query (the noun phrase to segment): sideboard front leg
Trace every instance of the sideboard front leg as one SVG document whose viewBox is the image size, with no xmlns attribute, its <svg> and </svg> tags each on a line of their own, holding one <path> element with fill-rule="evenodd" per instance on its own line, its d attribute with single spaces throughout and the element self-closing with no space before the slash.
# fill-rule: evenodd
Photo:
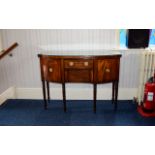
<svg viewBox="0 0 155 155">
<path fill-rule="evenodd" d="M 48 102 L 50 102 L 50 91 L 49 82 L 48 81 L 46 82 L 47 86 L 47 92 L 48 98 Z"/>
<path fill-rule="evenodd" d="M 96 113 L 96 98 L 97 90 L 97 86 L 96 82 L 93 86 L 94 96 L 94 113 Z"/>
<path fill-rule="evenodd" d="M 112 82 L 112 105 L 114 103 L 115 93 L 115 82 Z"/>
<path fill-rule="evenodd" d="M 47 105 L 46 94 L 45 81 L 43 79 L 42 84 L 43 95 L 44 101 L 44 109 L 47 109 Z"/>
<path fill-rule="evenodd" d="M 116 111 L 117 110 L 117 106 L 118 94 L 118 83 L 120 82 L 116 81 L 115 84 L 115 106 L 114 110 Z"/>
<path fill-rule="evenodd" d="M 66 92 L 65 83 L 62 84 L 63 97 L 64 108 L 64 112 L 66 112 L 67 111 L 66 106 Z"/>
</svg>

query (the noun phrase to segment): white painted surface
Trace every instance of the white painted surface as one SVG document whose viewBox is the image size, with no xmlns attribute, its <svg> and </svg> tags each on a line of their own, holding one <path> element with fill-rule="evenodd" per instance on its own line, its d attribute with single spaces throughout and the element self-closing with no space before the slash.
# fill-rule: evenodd
<svg viewBox="0 0 155 155">
<path fill-rule="evenodd" d="M 9 88 L 1 94 L 0 95 L 0 105 L 2 105 L 6 100 L 11 99 L 43 99 L 42 92 L 42 88 L 21 88 L 11 87 Z M 81 87 L 76 88 L 76 89 L 72 87 L 68 87 L 66 90 L 66 99 L 69 100 L 93 100 L 93 89 L 92 85 L 88 85 L 87 83 L 88 87 L 81 88 Z M 132 88 L 128 89 L 124 88 L 120 88 L 118 94 L 118 99 L 121 100 L 132 100 L 135 93 L 136 93 L 137 89 Z M 99 86 L 98 85 L 97 92 L 97 100 L 111 100 L 112 93 L 112 89 L 110 88 L 103 88 Z M 50 92 L 51 100 L 56 100 L 54 99 L 61 100 L 62 100 L 62 88 L 58 83 L 55 87 L 50 89 Z"/>
<path fill-rule="evenodd" d="M 100 55 L 98 56 L 105 55 L 119 55 L 121 54 L 120 50 L 109 50 L 102 48 L 96 48 L 92 49 L 94 48 L 91 49 L 87 48 L 87 44 L 86 47 L 80 48 L 79 49 L 76 45 L 75 47 L 73 46 L 70 47 L 70 45 L 68 45 L 68 51 L 65 47 L 67 46 L 65 45 L 60 45 L 62 46 L 62 50 L 64 46 L 64 50 L 63 51 L 58 48 L 57 50 L 55 47 L 51 46 L 50 47 L 52 50 L 44 48 L 43 48 L 37 53 L 39 54 L 50 55 L 55 56 L 53 55 L 64 56 L 69 56 L 67 55 L 72 56 L 72 55 L 75 56 L 93 56 Z"/>
<path fill-rule="evenodd" d="M 15 99 L 15 88 L 13 87 L 11 87 L 9 88 L 1 94 L 0 95 L 0 105 L 1 105 L 8 99 Z"/>
<path fill-rule="evenodd" d="M 43 29 L 39 30 L 30 30 L 32 29 L 26 30 L 14 30 L 8 29 L 10 30 L 1 30 L 2 34 L 2 39 L 4 48 L 6 48 L 15 42 L 19 42 L 19 46 L 13 50 L 13 57 L 6 56 L 5 58 L 0 61 L 0 93 L 1 93 L 11 86 L 13 85 L 17 87 L 25 88 L 29 87 L 33 88 L 37 87 L 41 87 L 40 74 L 39 61 L 37 55 L 40 50 L 40 46 L 54 46 L 54 45 L 62 51 L 65 44 L 66 49 L 77 45 L 84 47 L 88 46 L 89 49 L 92 49 L 92 47 L 98 45 L 102 45 L 102 48 L 108 49 L 109 48 L 116 48 L 117 44 L 116 35 L 115 36 L 116 30 L 94 30 L 96 29 L 90 30 L 75 29 L 57 30 L 58 29 L 46 30 Z"/>
<path fill-rule="evenodd" d="M 8 88 L 11 86 L 15 86 L 18 88 L 24 88 L 22 89 L 31 88 L 41 88 L 40 71 L 39 61 L 37 55 L 41 51 L 43 54 L 45 48 L 52 51 L 57 53 L 64 51 L 65 53 L 67 49 L 70 49 L 69 53 L 73 50 L 78 50 L 78 54 L 84 54 L 86 49 L 92 50 L 99 49 L 97 50 L 106 49 L 118 49 L 118 44 L 117 31 L 115 30 L 101 29 L 97 30 L 93 29 L 94 30 L 88 29 L 83 30 L 81 29 L 78 30 L 74 29 L 59 30 L 57 29 L 47 30 L 41 29 L 43 30 L 14 30 L 8 29 L 10 30 L 1 30 L 2 34 L 2 39 L 4 47 L 5 48 L 15 42 L 19 43 L 18 47 L 14 49 L 13 53 L 13 57 L 6 56 L 5 58 L 0 61 L 0 93 L 4 92 Z M 122 50 L 120 51 L 122 55 L 120 67 L 120 81 L 119 85 L 121 89 L 134 89 L 138 87 L 140 61 L 141 50 Z M 80 86 L 74 85 L 76 86 L 67 86 L 67 88 L 78 89 L 89 89 L 89 86 L 85 85 L 78 85 Z M 99 86 L 102 88 L 110 88 L 110 85 L 106 85 L 104 86 Z M 56 89 L 58 88 L 54 85 L 53 85 Z"/>
<path fill-rule="evenodd" d="M 66 99 L 69 100 L 93 100 L 93 88 L 89 86 L 90 87 L 80 88 L 80 87 L 75 89 L 75 88 L 70 87 L 66 89 Z M 18 88 L 17 87 L 16 92 L 17 99 L 43 99 L 42 92 L 42 88 Z M 118 94 L 118 99 L 123 100 L 132 100 L 137 90 L 138 89 L 132 88 L 128 89 L 124 88 L 120 88 Z M 111 100 L 112 96 L 112 89 L 110 88 L 105 88 L 99 87 L 97 91 L 97 99 L 100 100 Z M 55 99 L 62 100 L 62 91 L 61 87 L 50 88 L 50 93 L 51 99 Z"/>
</svg>

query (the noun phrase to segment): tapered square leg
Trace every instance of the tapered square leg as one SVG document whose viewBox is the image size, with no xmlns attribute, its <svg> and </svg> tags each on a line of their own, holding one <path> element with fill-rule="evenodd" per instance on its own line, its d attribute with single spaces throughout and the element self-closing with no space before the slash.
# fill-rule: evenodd
<svg viewBox="0 0 155 155">
<path fill-rule="evenodd" d="M 65 113 L 67 111 L 66 104 L 66 94 L 65 83 L 62 84 L 63 97 L 64 110 Z"/>
<path fill-rule="evenodd" d="M 48 81 L 46 82 L 47 86 L 47 92 L 48 102 L 50 102 L 50 91 L 49 82 Z"/>
<path fill-rule="evenodd" d="M 93 104 L 94 113 L 96 113 L 96 100 L 97 88 L 97 84 L 95 84 L 93 85 L 94 97 L 94 106 Z"/>
<path fill-rule="evenodd" d="M 112 105 L 114 103 L 115 91 L 115 82 L 112 82 Z"/>
<path fill-rule="evenodd" d="M 44 104 L 44 109 L 47 109 L 47 103 L 46 96 L 46 92 L 45 81 L 42 81 L 42 88 L 43 92 Z"/>
<path fill-rule="evenodd" d="M 118 82 L 119 81 L 115 82 L 115 106 L 114 110 L 116 111 L 117 110 L 117 106 L 118 94 Z"/>
</svg>

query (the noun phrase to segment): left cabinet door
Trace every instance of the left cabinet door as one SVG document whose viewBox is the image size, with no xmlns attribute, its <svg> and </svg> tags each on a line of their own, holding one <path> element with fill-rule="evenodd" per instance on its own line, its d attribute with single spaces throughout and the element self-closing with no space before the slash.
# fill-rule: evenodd
<svg viewBox="0 0 155 155">
<path fill-rule="evenodd" d="M 45 57 L 41 57 L 41 64 L 42 78 L 47 81 L 52 82 L 59 82 L 63 81 L 61 79 L 61 59 L 56 59 L 49 56 L 49 57 L 47 56 Z"/>
</svg>

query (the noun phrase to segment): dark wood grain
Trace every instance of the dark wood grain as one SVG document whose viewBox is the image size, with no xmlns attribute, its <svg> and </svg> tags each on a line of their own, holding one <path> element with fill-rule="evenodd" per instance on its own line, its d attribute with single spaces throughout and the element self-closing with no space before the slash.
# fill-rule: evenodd
<svg viewBox="0 0 155 155">
<path fill-rule="evenodd" d="M 66 106 L 66 93 L 65 84 L 66 82 L 77 83 L 91 83 L 93 84 L 94 92 L 93 90 L 94 98 L 94 112 L 96 112 L 96 104 L 97 88 L 97 84 L 100 84 L 112 82 L 112 103 L 115 103 L 115 111 L 117 108 L 118 88 L 119 76 L 119 71 L 120 59 L 121 55 L 117 55 L 87 56 L 63 56 L 41 55 L 41 54 L 37 56 L 39 56 L 40 60 L 41 78 L 43 81 L 47 81 L 47 87 L 48 99 L 50 99 L 49 95 L 49 91 L 48 89 L 49 87 L 48 82 L 52 82 L 61 83 L 62 85 L 62 91 L 64 107 L 64 109 L 65 113 L 67 109 Z M 44 94 L 45 108 L 46 106 L 46 94 Z M 44 88 L 45 87 L 43 83 L 43 90 Z"/>
<path fill-rule="evenodd" d="M 46 80 L 47 90 L 48 102 L 50 102 L 50 88 L 48 80 L 47 82 Z"/>
<path fill-rule="evenodd" d="M 64 112 L 68 111 L 67 110 L 66 103 L 66 94 L 65 83 L 62 84 L 62 88 L 63 100 L 64 108 Z"/>
<path fill-rule="evenodd" d="M 65 70 L 65 82 L 69 82 L 82 83 L 92 83 L 93 81 L 92 72 L 94 71 L 86 69 L 85 70 L 81 69 L 83 70 L 77 69 L 73 69 L 71 70 Z"/>
<path fill-rule="evenodd" d="M 117 108 L 117 104 L 118 92 L 118 82 L 119 81 L 115 82 L 115 103 L 114 107 L 115 105 L 114 109 L 116 112 Z"/>
<path fill-rule="evenodd" d="M 57 59 L 45 56 L 41 56 L 40 58 L 41 68 L 41 75 L 42 79 L 43 79 L 50 82 L 56 82 L 60 83 L 62 82 L 61 79 L 61 59 Z"/>
<path fill-rule="evenodd" d="M 93 88 L 94 100 L 94 107 L 93 105 L 94 109 L 94 113 L 96 113 L 96 101 L 97 89 L 97 84 L 95 83 L 93 84 Z"/>
<path fill-rule="evenodd" d="M 62 92 L 63 98 L 64 112 L 68 111 L 67 110 L 66 101 L 66 94 L 65 81 L 65 75 L 64 66 L 64 62 L 62 58 L 61 61 L 61 69 L 62 77 L 61 75 L 62 87 Z"/>
<path fill-rule="evenodd" d="M 74 69 L 92 69 L 93 65 L 93 60 L 89 59 L 84 59 L 86 60 L 80 59 L 75 59 L 71 60 L 73 59 L 67 59 L 69 60 L 65 60 L 64 63 L 65 65 L 64 66 L 65 68 Z"/>
<path fill-rule="evenodd" d="M 114 103 L 115 95 L 115 82 L 112 82 L 112 105 Z"/>
<path fill-rule="evenodd" d="M 103 83 L 115 81 L 119 79 L 118 71 L 119 69 L 119 59 L 117 58 L 113 58 L 115 59 L 103 59 L 97 60 L 97 67 L 96 65 L 97 73 L 97 83 Z"/>
<path fill-rule="evenodd" d="M 46 94 L 46 88 L 45 81 L 42 81 L 42 86 L 43 90 L 42 88 L 43 92 L 44 104 L 44 109 L 47 109 L 47 105 Z"/>
</svg>

